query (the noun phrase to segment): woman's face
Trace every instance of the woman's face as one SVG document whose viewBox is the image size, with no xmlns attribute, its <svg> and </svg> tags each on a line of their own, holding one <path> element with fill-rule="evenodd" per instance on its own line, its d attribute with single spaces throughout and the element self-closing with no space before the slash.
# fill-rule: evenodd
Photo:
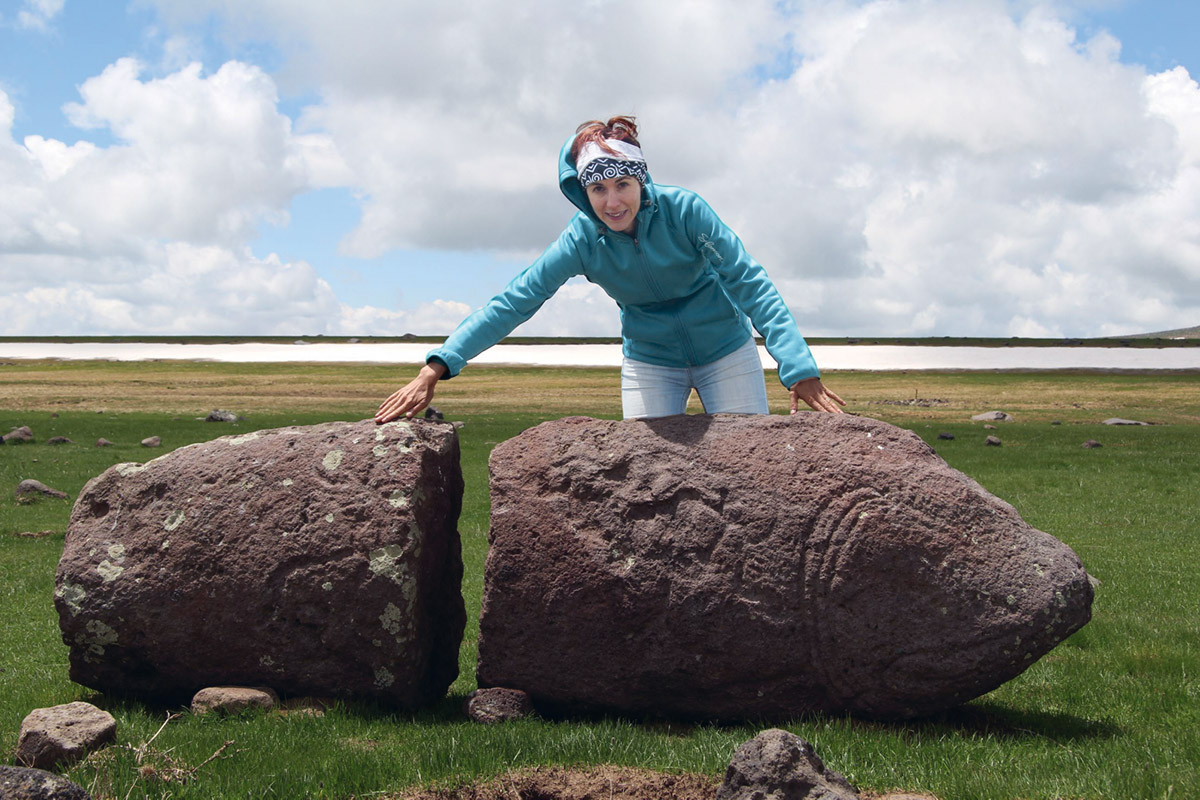
<svg viewBox="0 0 1200 800">
<path fill-rule="evenodd" d="M 635 218 L 641 203 L 641 185 L 636 178 L 629 176 L 618 177 L 596 181 L 585 188 L 594 213 L 613 231 L 632 234 L 635 224 Z"/>
</svg>

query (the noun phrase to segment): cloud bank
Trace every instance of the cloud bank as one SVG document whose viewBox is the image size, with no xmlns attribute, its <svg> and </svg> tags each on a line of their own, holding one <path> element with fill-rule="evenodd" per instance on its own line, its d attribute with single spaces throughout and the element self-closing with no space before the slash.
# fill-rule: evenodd
<svg viewBox="0 0 1200 800">
<path fill-rule="evenodd" d="M 571 213 L 555 186 L 557 149 L 579 121 L 624 111 L 638 115 L 653 179 L 698 189 L 767 267 L 808 334 L 1094 336 L 1179 328 L 1200 321 L 1200 87 L 1182 67 L 1156 74 L 1119 62 L 1120 43 L 1107 33 L 1083 41 L 1062 12 L 1034 3 L 1018 13 L 1001 1 L 804 2 L 570 3 L 542 0 L 478 3 L 467 13 L 456 3 L 326 3 L 313 0 L 150 0 L 165 25 L 164 64 L 188 47 L 189 31 L 214 13 L 230 42 L 268 42 L 281 56 L 273 74 L 246 60 L 155 68 L 123 56 L 84 83 L 62 111 L 81 134 L 73 144 L 33 135 L 14 140 L 12 100 L 0 96 L 0 264 L 8 289 L 0 301 L 0 333 L 189 333 L 330 334 L 447 333 L 470 307 L 459 296 L 411 297 L 411 308 L 351 307 L 339 300 L 317 266 L 252 252 L 263 226 L 287 226 L 292 199 L 310 190 L 344 186 L 361 200 L 361 218 L 340 242 L 347 257 L 376 258 L 407 249 L 536 254 L 559 233 Z M 591 284 L 570 284 L 521 333 L 596 335 L 617 333 L 613 305 Z M 71 8 L 45 0 L 26 7 L 44 25 Z M 289 117 L 280 96 L 314 98 Z M 101 147 L 87 137 L 100 128 L 115 142 Z"/>
</svg>

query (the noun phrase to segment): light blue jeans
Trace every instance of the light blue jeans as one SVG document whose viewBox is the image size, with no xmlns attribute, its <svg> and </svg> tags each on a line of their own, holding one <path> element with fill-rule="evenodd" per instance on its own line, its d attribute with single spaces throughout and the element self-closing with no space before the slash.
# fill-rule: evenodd
<svg viewBox="0 0 1200 800">
<path fill-rule="evenodd" d="M 628 419 L 661 417 L 685 413 L 688 399 L 693 388 L 697 391 L 706 413 L 767 414 L 768 407 L 763 368 L 755 341 L 751 338 L 741 347 L 728 355 L 708 364 L 695 367 L 681 368 L 660 366 L 625 358 L 621 370 L 621 392 L 624 418 Z"/>
</svg>

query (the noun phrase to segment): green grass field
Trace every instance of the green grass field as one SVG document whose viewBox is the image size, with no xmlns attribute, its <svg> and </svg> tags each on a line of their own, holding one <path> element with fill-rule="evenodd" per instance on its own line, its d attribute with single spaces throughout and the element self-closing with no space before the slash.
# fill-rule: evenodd
<svg viewBox="0 0 1200 800">
<path fill-rule="evenodd" d="M 764 726 L 693 725 L 614 718 L 479 725 L 467 721 L 460 708 L 472 685 L 488 513 L 486 457 L 494 445 L 541 421 L 570 414 L 617 417 L 614 370 L 477 369 L 446 385 L 435 402 L 450 419 L 461 419 L 462 464 L 467 487 L 462 518 L 468 627 L 461 653 L 459 678 L 443 703 L 415 714 L 355 704 L 340 705 L 318 718 L 254 714 L 230 718 L 179 716 L 163 726 L 170 710 L 72 685 L 52 603 L 53 579 L 71 502 L 16 503 L 12 489 L 23 478 L 35 478 L 74 497 L 86 481 L 118 461 L 141 461 L 191 442 L 253 429 L 366 417 L 399 380 L 396 369 L 347 365 L 90 364 L 49 362 L 5 365 L 0 373 L 0 432 L 29 424 L 38 441 L 0 447 L 0 761 L 11 764 L 20 721 L 31 709 L 83 699 L 107 709 L 118 719 L 118 743 L 66 772 L 98 798 L 382 797 L 416 784 L 461 782 L 527 765 L 605 763 L 720 775 L 736 747 Z M 821 716 L 782 723 L 813 743 L 824 760 L 863 789 L 924 791 L 942 798 L 1200 798 L 1200 587 L 1200 375 L 972 374 L 826 375 L 853 410 L 910 428 L 930 442 L 946 460 L 1016 507 L 1029 522 L 1070 544 L 1099 581 L 1092 622 L 1009 684 L 956 710 L 930 719 L 894 724 Z M 969 415 L 996 408 L 1012 412 L 1016 420 L 986 432 Z M 206 423 L 194 418 L 217 406 L 247 415 L 238 424 Z M 1168 424 L 1117 428 L 1098 424 L 1110 415 Z M 163 437 L 163 450 L 150 451 L 137 444 L 149 434 Z M 1003 439 L 1002 448 L 982 445 L 989 431 Z M 783 408 L 778 384 L 772 386 L 772 408 Z M 68 436 L 75 444 L 47 445 L 51 436 Z M 48 538 L 26 538 L 17 534 L 46 530 Z M 1104 444 L 1096 450 L 1080 447 L 1089 438 Z M 94 448 L 101 436 L 115 446 Z"/>
</svg>

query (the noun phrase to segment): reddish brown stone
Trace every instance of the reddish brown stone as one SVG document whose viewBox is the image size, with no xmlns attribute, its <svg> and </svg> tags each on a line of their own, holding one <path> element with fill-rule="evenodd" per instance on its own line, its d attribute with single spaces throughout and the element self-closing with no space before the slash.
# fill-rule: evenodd
<svg viewBox="0 0 1200 800">
<path fill-rule="evenodd" d="M 969 700 L 1013 678 L 1089 619 L 1092 590 L 1080 561 L 1066 545 L 1026 524 L 1013 508 L 946 464 L 915 434 L 878 421 L 846 415 L 804 413 L 793 416 L 693 416 L 621 422 L 571 418 L 543 424 L 497 446 L 491 456 L 492 513 L 477 674 L 480 685 L 524 689 L 540 711 L 604 710 L 701 718 L 784 718 L 815 711 L 904 718 L 931 713 Z"/>
<path fill-rule="evenodd" d="M 96 689 L 187 700 L 200 688 L 217 685 L 271 686 L 281 694 L 364 698 L 409 708 L 440 699 L 457 674 L 458 650 L 465 622 L 457 525 L 462 489 L 457 435 L 452 425 L 419 421 L 377 425 L 370 421 L 277 429 L 221 438 L 180 449 L 145 464 L 119 464 L 87 484 L 74 507 L 57 576 L 56 601 L 63 637 L 70 648 L 71 679 Z"/>
</svg>

